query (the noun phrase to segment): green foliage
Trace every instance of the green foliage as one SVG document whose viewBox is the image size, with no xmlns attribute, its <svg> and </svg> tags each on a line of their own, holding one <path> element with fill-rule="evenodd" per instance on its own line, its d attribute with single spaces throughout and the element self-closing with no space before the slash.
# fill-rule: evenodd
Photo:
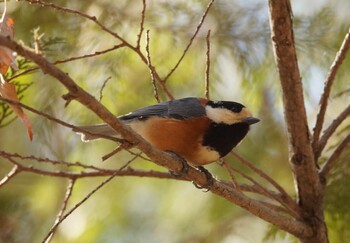
<svg viewBox="0 0 350 243">
<path fill-rule="evenodd" d="M 348 149 L 344 154 L 332 172 L 331 176 L 328 180 L 325 196 L 326 217 L 329 224 L 329 234 L 332 242 L 339 243 L 344 242 L 350 237 L 350 233 L 348 229 L 348 223 L 350 219 L 349 204 L 350 206 L 350 196 L 348 192 L 350 183 L 350 173 L 349 166 L 350 150 Z"/>
</svg>

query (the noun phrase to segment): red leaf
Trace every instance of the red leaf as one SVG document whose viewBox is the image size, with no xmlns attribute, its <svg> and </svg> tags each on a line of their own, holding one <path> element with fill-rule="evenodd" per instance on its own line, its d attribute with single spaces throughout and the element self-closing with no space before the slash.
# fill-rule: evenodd
<svg viewBox="0 0 350 243">
<path fill-rule="evenodd" d="M 15 85 L 7 82 L 4 80 L 2 75 L 0 73 L 0 95 L 4 98 L 15 101 L 19 102 L 19 100 L 17 96 L 16 89 Z M 20 117 L 22 121 L 26 126 L 28 135 L 31 141 L 33 138 L 33 134 L 31 129 L 31 125 L 28 118 L 24 112 L 21 107 L 14 105 L 9 104 L 9 105 L 14 112 Z"/>
<path fill-rule="evenodd" d="M 0 47 L 0 72 L 1 74 L 5 74 L 10 66 L 14 69 L 18 69 L 17 65 L 16 64 L 15 58 L 13 54 L 13 51 L 5 47 Z M 6 16 L 0 20 L 0 35 L 3 36 L 8 37 L 12 39 L 14 34 L 14 21 L 9 17 Z"/>
</svg>

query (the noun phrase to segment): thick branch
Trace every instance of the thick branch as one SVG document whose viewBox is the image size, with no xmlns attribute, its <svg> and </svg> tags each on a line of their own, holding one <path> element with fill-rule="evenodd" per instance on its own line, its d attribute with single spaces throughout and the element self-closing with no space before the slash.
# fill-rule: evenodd
<svg viewBox="0 0 350 243">
<path fill-rule="evenodd" d="M 69 97 L 76 100 L 91 110 L 120 134 L 128 141 L 136 146 L 157 164 L 165 167 L 175 172 L 180 172 L 182 168 L 182 163 L 169 155 L 153 147 L 141 137 L 121 122 L 108 110 L 92 96 L 79 87 L 67 74 L 50 63 L 43 57 L 23 47 L 15 42 L 4 37 L 0 37 L 0 44 L 35 62 L 41 68 L 43 72 L 50 75 L 55 78 L 69 90 Z M 286 231 L 299 237 L 306 237 L 311 235 L 313 230 L 304 223 L 287 218 L 274 211 L 255 200 L 251 199 L 235 189 L 228 186 L 218 180 L 214 179 L 213 185 L 210 190 L 216 194 L 227 199 L 257 216 L 269 222 Z M 194 168 L 189 167 L 187 178 L 193 181 L 197 184 L 203 186 L 207 185 L 207 178 L 205 174 Z"/>
<path fill-rule="evenodd" d="M 290 153 L 290 160 L 296 185 L 299 205 L 300 204 L 303 221 L 313 227 L 314 233 L 312 237 L 308 238 L 300 237 L 301 242 L 316 243 L 328 242 L 327 229 L 324 219 L 323 209 L 323 188 L 319 178 L 312 148 L 304 102 L 303 91 L 300 74 L 298 66 L 294 39 L 291 4 L 289 0 L 269 0 L 271 33 L 275 57 L 276 62 L 282 89 L 285 119 L 287 124 Z"/>
<path fill-rule="evenodd" d="M 294 42 L 290 4 L 288 0 L 283 0 L 279 1 L 269 0 L 270 10 L 270 21 L 272 32 L 271 34 L 275 53 L 275 57 L 278 70 L 283 93 L 283 97 L 285 114 L 285 119 L 287 124 L 291 154 L 291 163 L 298 189 L 299 201 L 300 205 L 310 210 L 313 210 L 315 201 L 319 200 L 321 189 L 316 166 L 313 157 L 305 108 L 304 104 L 303 91 L 297 60 Z"/>
</svg>

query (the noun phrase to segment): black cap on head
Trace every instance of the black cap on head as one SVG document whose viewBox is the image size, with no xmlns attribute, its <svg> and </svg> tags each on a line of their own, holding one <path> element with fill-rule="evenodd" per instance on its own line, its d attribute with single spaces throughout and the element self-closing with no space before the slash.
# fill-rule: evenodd
<svg viewBox="0 0 350 243">
<path fill-rule="evenodd" d="M 214 108 L 224 108 L 232 111 L 233 112 L 237 113 L 241 112 L 242 109 L 246 107 L 245 106 L 239 103 L 231 101 L 210 101 L 206 104 Z"/>
</svg>

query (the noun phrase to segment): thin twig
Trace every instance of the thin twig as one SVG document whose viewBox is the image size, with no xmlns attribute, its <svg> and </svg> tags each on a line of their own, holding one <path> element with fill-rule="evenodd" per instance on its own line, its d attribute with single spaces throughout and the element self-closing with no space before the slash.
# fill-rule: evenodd
<svg viewBox="0 0 350 243">
<path fill-rule="evenodd" d="M 20 168 L 16 165 L 14 165 L 10 172 L 0 181 L 0 188 L 10 181 L 13 178 L 21 171 Z"/>
<path fill-rule="evenodd" d="M 319 139 L 322 129 L 324 122 L 325 115 L 328 103 L 328 99 L 337 73 L 340 67 L 346 56 L 347 52 L 350 47 L 350 29 L 347 33 L 339 50 L 336 55 L 335 59 L 332 64 L 329 71 L 325 84 L 322 96 L 320 100 L 320 109 L 318 115 L 317 113 L 317 118 L 315 126 L 313 130 L 314 131 L 313 136 L 312 145 L 314 152 L 316 159 L 319 157 L 318 149 L 319 143 Z"/>
<path fill-rule="evenodd" d="M 209 101 L 210 97 L 209 90 L 210 89 L 209 85 L 210 71 L 210 36 L 211 30 L 208 30 L 208 33 L 206 39 L 207 46 L 206 59 L 206 67 L 205 84 L 205 96 Z"/>
<path fill-rule="evenodd" d="M 62 64 L 82 59 L 94 57 L 113 51 L 120 48 L 124 47 L 126 45 L 123 43 L 120 44 L 104 50 L 94 52 L 94 53 L 82 55 L 80 56 L 71 57 L 67 59 L 59 60 L 54 61 L 53 64 Z M 23 75 L 28 74 L 35 71 L 41 69 L 38 67 L 32 67 L 14 75 L 7 80 L 8 82 Z"/>
<path fill-rule="evenodd" d="M 84 203 L 94 194 L 105 185 L 109 182 L 121 171 L 134 160 L 138 157 L 136 155 L 135 157 L 128 161 L 125 166 L 121 167 L 120 169 L 115 171 L 112 175 L 101 183 L 96 187 L 89 193 L 78 203 L 70 210 L 64 215 L 56 222 L 55 223 L 44 239 L 43 242 L 46 242 L 47 238 L 51 235 L 62 222 L 79 207 Z"/>
<path fill-rule="evenodd" d="M 75 162 L 73 163 L 61 160 L 54 160 L 47 158 L 43 158 L 32 155 L 29 156 L 21 155 L 17 153 L 11 153 L 4 151 L 0 150 L 0 156 L 7 158 L 8 157 L 14 158 L 18 158 L 22 160 L 31 160 L 40 163 L 48 163 L 53 165 L 57 165 L 69 167 L 80 167 L 83 169 L 94 170 L 104 172 L 109 172 L 113 170 L 110 170 L 104 169 L 90 165 L 87 165 L 83 163 L 79 162 Z"/>
<path fill-rule="evenodd" d="M 99 93 L 99 101 L 100 103 L 103 97 L 103 91 L 106 86 L 107 82 L 111 79 L 111 77 L 107 77 L 109 78 L 105 79 L 105 81 L 104 81 Z"/>
<path fill-rule="evenodd" d="M 262 178 L 264 179 L 277 189 L 281 194 L 283 198 L 283 199 L 289 206 L 291 208 L 295 211 L 298 212 L 299 210 L 299 208 L 295 201 L 291 198 L 287 192 L 274 180 L 264 172 L 258 168 L 250 162 L 239 155 L 233 151 L 231 151 L 231 154 L 238 159 L 238 161 L 249 168 Z"/>
<path fill-rule="evenodd" d="M 127 42 L 120 36 L 115 32 L 111 31 L 110 29 L 106 27 L 99 21 L 97 19 L 95 16 L 91 16 L 85 13 L 75 10 L 59 6 L 53 3 L 51 3 L 39 0 L 24 0 L 26 1 L 33 4 L 38 4 L 43 7 L 49 7 L 65 13 L 68 13 L 77 15 L 85 18 L 90 20 L 100 27 L 102 30 L 116 38 L 126 45 L 128 46 L 131 45 Z"/>
<path fill-rule="evenodd" d="M 321 178 L 325 178 L 334 166 L 338 160 L 341 154 L 346 147 L 350 142 L 350 134 L 347 135 L 347 136 L 339 145 L 329 158 L 325 164 L 322 168 L 320 172 L 320 176 Z"/>
<path fill-rule="evenodd" d="M 87 133 L 87 134 L 96 136 L 113 141 L 120 143 L 125 143 L 125 140 L 110 136 L 107 136 L 102 134 L 92 133 L 79 127 L 72 125 L 54 117 L 43 112 L 39 111 L 20 102 L 15 101 L 7 99 L 0 97 L 0 100 L 4 101 L 13 105 L 16 105 L 21 107 L 45 118 L 61 125 L 75 130 L 75 131 Z"/>
<path fill-rule="evenodd" d="M 275 193 L 270 191 L 257 182 L 256 180 L 242 172 L 236 169 L 232 168 L 235 172 L 239 174 L 243 177 L 252 182 L 259 190 L 263 195 L 269 198 L 278 202 L 286 208 L 287 211 L 288 209 L 289 214 L 296 218 L 300 217 L 300 213 L 297 207 L 294 206 L 294 204 L 290 204 L 290 203 L 285 201 L 283 195 L 282 196 L 278 195 Z"/>
<path fill-rule="evenodd" d="M 158 103 L 160 103 L 160 102 L 157 85 L 156 86 L 155 74 L 155 70 L 153 66 L 152 67 L 150 52 L 149 47 L 150 43 L 150 39 L 149 34 L 150 30 L 147 30 L 146 35 L 147 36 L 146 41 L 146 47 L 147 59 L 147 63 L 151 76 L 152 80 L 152 84 L 154 92 L 154 96 Z"/>
<path fill-rule="evenodd" d="M 139 33 L 137 36 L 137 42 L 136 47 L 139 51 L 140 49 L 140 44 L 142 36 L 144 29 L 145 16 L 146 8 L 146 0 L 142 0 L 143 6 L 141 14 L 140 28 Z"/>
<path fill-rule="evenodd" d="M 235 175 L 234 175 L 232 167 L 229 165 L 225 159 L 222 159 L 222 164 L 230 176 L 232 183 L 233 187 L 237 189 L 238 190 L 240 190 L 240 186 L 237 180 L 236 179 Z"/>
<path fill-rule="evenodd" d="M 125 46 L 136 52 L 144 63 L 147 64 L 147 59 L 140 50 L 137 46 L 134 46 L 128 42 L 116 33 L 112 31 L 106 27 L 100 22 L 97 20 L 95 16 L 91 16 L 87 14 L 74 10 L 67 8 L 61 7 L 52 3 L 49 3 L 38 0 L 26 0 L 27 2 L 32 3 L 39 4 L 44 7 L 50 7 L 57 10 L 67 13 L 72 14 L 74 14 L 87 19 L 94 22 L 96 24 L 103 30 L 116 38 L 122 42 L 120 45 Z M 157 80 L 161 86 L 163 90 L 169 99 L 173 100 L 175 98 L 174 97 L 166 86 L 165 81 L 160 78 L 159 74 L 155 72 L 155 76 Z"/>
<path fill-rule="evenodd" d="M 178 61 L 168 74 L 163 80 L 165 83 L 169 78 L 174 72 L 178 67 L 187 53 L 194 40 L 203 24 L 206 17 L 209 11 L 215 0 L 211 0 L 207 6 L 206 9 L 199 22 L 194 33 L 185 49 L 182 55 L 179 59 Z"/>
<path fill-rule="evenodd" d="M 61 209 L 57 215 L 55 222 L 53 226 L 50 230 L 49 232 L 44 239 L 43 242 L 47 243 L 50 242 L 56 231 L 57 227 L 57 226 L 54 228 L 55 225 L 59 225 L 57 223 L 60 221 L 64 214 L 65 209 L 66 210 L 68 202 L 72 194 L 73 188 L 76 180 L 74 179 L 70 179 L 66 191 L 64 199 L 62 203 Z"/>
<path fill-rule="evenodd" d="M 337 118 L 333 120 L 333 121 L 329 126 L 324 132 L 318 143 L 318 147 L 316 152 L 315 150 L 315 156 L 318 158 L 320 156 L 328 141 L 328 140 L 339 126 L 350 114 L 350 104 Z"/>
</svg>

